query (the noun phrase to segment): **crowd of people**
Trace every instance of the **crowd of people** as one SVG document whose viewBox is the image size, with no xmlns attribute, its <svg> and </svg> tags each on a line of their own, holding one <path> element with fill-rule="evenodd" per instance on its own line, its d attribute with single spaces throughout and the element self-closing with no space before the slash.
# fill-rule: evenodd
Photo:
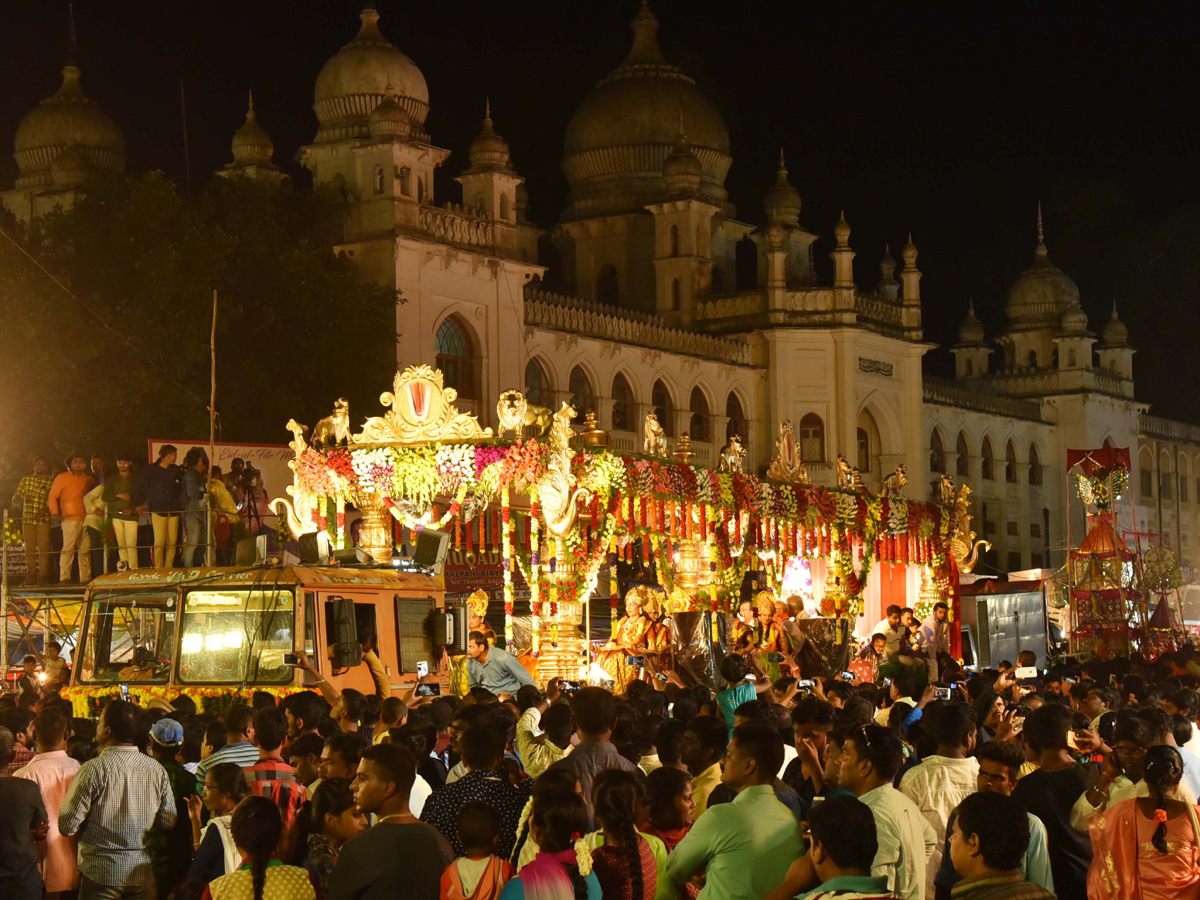
<svg viewBox="0 0 1200 900">
<path fill-rule="evenodd" d="M 1200 657 L 1188 648 L 1151 663 L 1138 657 L 1078 665 L 1069 660 L 1019 680 L 1037 658 L 1023 651 L 1016 664 L 929 684 L 925 666 L 903 666 L 877 684 L 837 673 L 801 688 L 788 674 L 758 690 L 759 653 L 725 656 L 720 691 L 655 678 L 630 680 L 622 691 L 518 683 L 512 695 L 474 686 L 463 697 L 371 694 L 328 687 L 277 700 L 265 691 L 214 716 L 183 695 L 142 708 L 120 699 L 106 703 L 97 722 L 77 717 L 53 690 L 0 698 L 0 891 L 5 900 L 78 897 L 82 900 L 338 900 L 386 898 L 504 900 L 673 900 L 681 898 L 1038 900 L 1045 897 L 1145 900 L 1200 896 L 1199 750 Z M 489 647 L 488 636 L 475 631 L 471 644 Z"/>
<path fill-rule="evenodd" d="M 85 583 L 103 572 L 152 566 L 156 568 L 188 567 L 205 561 L 208 510 L 213 514 L 214 545 L 221 563 L 229 564 L 232 544 L 239 538 L 257 534 L 274 521 L 260 474 L 239 457 L 233 460 L 228 473 L 210 466 L 207 453 L 197 446 L 188 451 L 179 465 L 177 447 L 163 444 L 154 463 L 139 465 L 131 452 L 118 453 L 115 472 L 106 468 L 104 457 L 73 454 L 55 471 L 46 457 L 34 459 L 32 472 L 20 480 L 11 501 L 11 514 L 19 523 L 25 551 L 26 584 Z"/>
</svg>

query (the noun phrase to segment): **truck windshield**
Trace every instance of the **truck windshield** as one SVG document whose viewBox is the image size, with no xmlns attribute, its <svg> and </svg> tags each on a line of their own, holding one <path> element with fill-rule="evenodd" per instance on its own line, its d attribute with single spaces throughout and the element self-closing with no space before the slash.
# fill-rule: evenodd
<svg viewBox="0 0 1200 900">
<path fill-rule="evenodd" d="M 182 683 L 286 683 L 293 679 L 293 667 L 285 664 L 283 654 L 294 652 L 294 596 L 292 590 L 278 589 L 241 590 L 204 588 L 187 592 L 183 606 L 178 677 Z"/>
<path fill-rule="evenodd" d="M 87 623 L 86 643 L 79 669 L 79 680 L 84 683 L 106 683 L 129 682 L 165 683 L 169 678 L 174 648 L 177 595 L 175 591 L 126 591 L 109 593 L 93 597 Z"/>
</svg>

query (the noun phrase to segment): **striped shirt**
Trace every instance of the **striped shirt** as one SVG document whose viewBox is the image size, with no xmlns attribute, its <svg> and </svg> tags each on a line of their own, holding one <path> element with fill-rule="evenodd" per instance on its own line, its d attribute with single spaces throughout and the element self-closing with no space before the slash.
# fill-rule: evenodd
<svg viewBox="0 0 1200 900">
<path fill-rule="evenodd" d="M 104 748 L 98 757 L 83 764 L 69 788 L 59 813 L 59 831 L 66 835 L 77 835 L 80 873 L 99 885 L 132 887 L 154 884 L 154 879 L 147 839 L 152 827 L 171 828 L 178 819 L 167 771 L 156 760 L 142 754 L 133 745 L 117 745 Z"/>
<path fill-rule="evenodd" d="M 13 498 L 14 503 L 21 501 L 23 514 L 28 517 L 43 517 L 48 516 L 48 497 L 54 480 L 48 476 L 29 475 L 22 478 L 19 483 Z"/>
<path fill-rule="evenodd" d="M 260 751 L 253 743 L 243 741 L 232 744 L 227 744 L 196 765 L 195 774 L 198 784 L 202 790 L 207 772 L 217 765 L 223 763 L 234 763 L 244 768 L 255 764 L 259 761 Z"/>
<path fill-rule="evenodd" d="M 250 794 L 256 796 L 265 796 L 274 801 L 279 808 L 285 829 L 292 823 L 298 807 L 306 801 L 307 793 L 306 787 L 296 781 L 292 767 L 277 756 L 269 756 L 258 760 L 255 764 L 243 768 Z"/>
</svg>

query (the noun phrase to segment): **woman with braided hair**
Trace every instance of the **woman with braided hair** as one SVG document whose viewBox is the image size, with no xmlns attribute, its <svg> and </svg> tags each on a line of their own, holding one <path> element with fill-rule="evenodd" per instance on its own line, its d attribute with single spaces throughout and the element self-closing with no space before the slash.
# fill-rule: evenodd
<svg viewBox="0 0 1200 900">
<path fill-rule="evenodd" d="M 1183 772 L 1182 757 L 1174 746 L 1156 745 L 1146 751 L 1143 767 L 1143 776 L 1148 795 L 1121 801 L 1091 820 L 1089 828 L 1093 846 L 1093 858 L 1087 881 L 1088 897 L 1101 900 L 1173 900 L 1177 898 L 1200 896 L 1200 823 L 1197 816 L 1198 808 L 1175 798 Z"/>
<path fill-rule="evenodd" d="M 269 797 L 250 796 L 243 800 L 233 812 L 230 826 L 235 845 L 245 860 L 237 871 L 212 881 L 205 890 L 202 900 L 315 900 L 316 894 L 307 871 L 300 867 L 284 865 L 276 858 L 276 850 L 283 832 L 282 820 L 278 806 Z"/>
<path fill-rule="evenodd" d="M 659 872 L 653 849 L 648 840 L 637 832 L 636 825 L 642 793 L 637 777 L 626 771 L 611 769 L 599 772 L 593 783 L 593 803 L 594 817 L 603 837 L 603 843 L 592 852 L 593 864 L 606 900 L 653 900 L 657 889 Z"/>
<path fill-rule="evenodd" d="M 505 885 L 499 900 L 601 900 L 603 895 L 588 852 L 582 838 L 589 825 L 588 805 L 578 793 L 567 791 L 553 791 L 535 797 L 529 824 L 530 835 L 539 847 L 538 855 Z"/>
</svg>

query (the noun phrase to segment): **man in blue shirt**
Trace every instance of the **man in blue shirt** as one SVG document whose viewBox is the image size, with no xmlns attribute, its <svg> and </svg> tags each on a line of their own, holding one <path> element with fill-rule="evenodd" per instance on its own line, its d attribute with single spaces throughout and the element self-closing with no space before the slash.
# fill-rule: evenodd
<svg viewBox="0 0 1200 900">
<path fill-rule="evenodd" d="M 495 694 L 515 694 L 522 685 L 535 685 L 534 679 L 513 655 L 504 650 L 489 646 L 486 637 L 480 632 L 472 631 L 468 637 L 467 662 L 468 684 L 470 688 L 483 687 Z"/>
</svg>

